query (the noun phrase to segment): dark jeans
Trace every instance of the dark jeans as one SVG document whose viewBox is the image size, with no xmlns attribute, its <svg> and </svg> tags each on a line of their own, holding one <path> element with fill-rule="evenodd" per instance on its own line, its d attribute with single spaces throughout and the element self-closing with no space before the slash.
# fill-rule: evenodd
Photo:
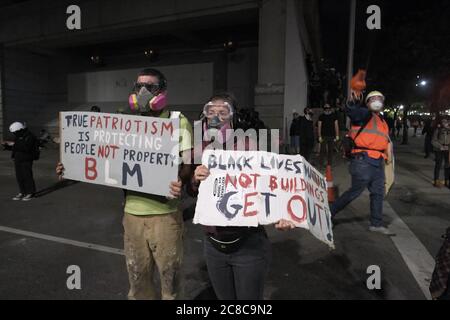
<svg viewBox="0 0 450 320">
<path fill-rule="evenodd" d="M 447 180 L 449 179 L 450 170 L 449 167 L 449 151 L 436 151 L 435 154 L 436 159 L 435 160 L 434 180 L 439 180 L 440 176 L 441 166 L 442 168 L 442 163 L 444 163 L 444 179 Z"/>
<path fill-rule="evenodd" d="M 334 150 L 335 143 L 334 141 L 335 137 L 324 137 L 324 141 L 321 143 L 320 148 L 320 164 L 323 165 L 325 156 L 327 157 L 327 165 L 332 165 L 333 154 Z"/>
<path fill-rule="evenodd" d="M 15 161 L 15 166 L 16 178 L 19 186 L 20 192 L 25 195 L 32 194 L 36 192 L 35 184 L 33 176 L 32 168 L 33 162 L 29 161 L 21 162 L 23 161 Z"/>
<path fill-rule="evenodd" d="M 217 296 L 221 300 L 262 300 L 263 296 L 264 284 L 271 258 L 271 245 L 267 237 L 264 232 L 251 233 L 243 244 L 242 247 L 235 252 L 230 254 L 223 253 L 214 248 L 206 237 L 204 241 L 205 245 L 204 250 L 208 271 L 213 287 Z"/>
<path fill-rule="evenodd" d="M 379 167 L 369 163 L 367 155 L 359 156 L 351 160 L 349 170 L 352 177 L 352 187 L 339 197 L 332 205 L 330 209 L 333 217 L 355 199 L 367 188 L 370 192 L 370 220 L 371 226 L 378 227 L 382 225 L 382 217 L 383 203 L 385 188 L 384 162 L 380 161 Z"/>
</svg>

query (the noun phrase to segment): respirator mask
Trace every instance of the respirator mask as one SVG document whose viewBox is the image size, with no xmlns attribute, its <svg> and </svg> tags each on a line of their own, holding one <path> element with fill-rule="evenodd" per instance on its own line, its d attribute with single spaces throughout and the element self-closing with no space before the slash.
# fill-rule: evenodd
<svg viewBox="0 0 450 320">
<path fill-rule="evenodd" d="M 161 89 L 159 84 L 136 83 L 132 93 L 129 97 L 129 105 L 131 110 L 135 112 L 139 112 L 143 113 L 153 111 L 159 111 L 165 108 L 167 104 L 167 100 L 166 91 L 159 92 Z"/>
<path fill-rule="evenodd" d="M 384 105 L 384 103 L 382 101 L 376 100 L 369 103 L 369 108 L 373 111 L 381 111 L 383 109 Z"/>
</svg>

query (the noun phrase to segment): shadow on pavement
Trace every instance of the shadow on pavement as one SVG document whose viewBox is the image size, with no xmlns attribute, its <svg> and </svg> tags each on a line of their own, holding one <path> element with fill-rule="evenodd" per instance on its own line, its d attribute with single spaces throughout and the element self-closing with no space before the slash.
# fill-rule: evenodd
<svg viewBox="0 0 450 320">
<path fill-rule="evenodd" d="M 35 193 L 35 196 L 36 198 L 45 196 L 46 195 L 53 192 L 70 186 L 76 184 L 80 182 L 78 181 L 68 180 L 64 180 L 59 182 L 58 182 L 51 186 L 39 191 Z"/>
<path fill-rule="evenodd" d="M 213 288 L 211 287 L 213 286 L 209 286 L 199 293 L 193 300 L 218 300 Z"/>
</svg>

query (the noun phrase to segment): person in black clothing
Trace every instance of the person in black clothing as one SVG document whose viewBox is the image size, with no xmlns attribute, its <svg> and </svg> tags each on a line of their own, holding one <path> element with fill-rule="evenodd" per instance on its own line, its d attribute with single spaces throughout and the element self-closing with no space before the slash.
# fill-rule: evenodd
<svg viewBox="0 0 450 320">
<path fill-rule="evenodd" d="M 319 117 L 318 124 L 318 128 L 319 142 L 321 146 L 320 151 L 320 165 L 324 167 L 324 159 L 326 154 L 327 160 L 327 165 L 332 165 L 333 152 L 335 146 L 335 142 L 339 141 L 339 128 L 338 119 L 336 115 L 332 110 L 330 105 L 326 104 L 324 107 L 324 113 Z"/>
<path fill-rule="evenodd" d="M 312 109 L 306 107 L 304 110 L 304 116 L 300 118 L 300 152 L 303 157 L 308 161 L 310 161 L 315 142 L 314 131 L 313 118 L 313 114 Z"/>
<path fill-rule="evenodd" d="M 395 121 L 396 133 L 395 138 L 398 139 L 399 139 L 401 130 L 403 127 L 403 123 L 402 119 L 398 118 Z"/>
<path fill-rule="evenodd" d="M 12 150 L 12 157 L 14 161 L 16 176 L 20 191 L 12 200 L 18 200 L 27 201 L 31 200 L 36 190 L 32 171 L 33 161 L 37 160 L 39 152 L 39 145 L 38 140 L 25 126 L 25 125 L 19 122 L 15 122 L 10 127 L 10 132 L 14 134 L 15 138 L 14 144 L 8 147 Z"/>
<path fill-rule="evenodd" d="M 101 109 L 97 106 L 92 106 L 90 110 L 92 112 L 101 112 Z"/>
<path fill-rule="evenodd" d="M 425 137 L 424 146 L 424 151 L 425 155 L 424 158 L 428 158 L 432 152 L 433 151 L 432 140 L 432 139 L 434 132 L 433 124 L 434 120 L 428 119 L 424 122 L 424 126 L 422 130 L 422 135 L 426 136 Z"/>
<path fill-rule="evenodd" d="M 389 130 L 389 134 L 391 138 L 394 138 L 395 136 L 395 122 L 394 118 L 391 117 L 387 115 L 384 118 L 387 124 L 388 124 Z"/>
<path fill-rule="evenodd" d="M 290 127 L 290 131 L 291 153 L 294 154 L 299 154 L 300 152 L 300 120 L 298 112 L 294 112 L 293 115 L 293 119 Z"/>
</svg>

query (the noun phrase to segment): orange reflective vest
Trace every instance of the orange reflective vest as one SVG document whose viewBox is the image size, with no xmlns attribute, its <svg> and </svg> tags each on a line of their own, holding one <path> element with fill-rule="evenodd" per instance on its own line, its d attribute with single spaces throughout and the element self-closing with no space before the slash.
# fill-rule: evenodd
<svg viewBox="0 0 450 320">
<path fill-rule="evenodd" d="M 355 137 L 362 126 L 357 126 L 353 125 L 350 130 L 350 137 L 354 140 L 356 147 L 352 151 L 352 153 L 357 153 L 366 152 L 370 158 L 378 159 L 382 157 L 385 159 L 387 158 L 386 152 L 388 148 L 390 142 L 389 133 L 389 128 L 386 122 L 378 115 L 373 114 L 366 126 L 356 138 Z"/>
</svg>

